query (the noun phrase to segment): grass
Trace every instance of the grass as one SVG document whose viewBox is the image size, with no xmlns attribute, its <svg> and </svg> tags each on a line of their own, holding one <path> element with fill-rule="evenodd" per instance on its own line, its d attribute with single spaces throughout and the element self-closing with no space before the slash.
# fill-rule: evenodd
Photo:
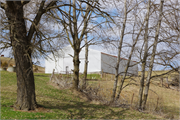
<svg viewBox="0 0 180 120">
<path fill-rule="evenodd" d="M 41 73 L 36 73 L 34 74 L 35 78 L 36 94 L 38 104 L 42 105 L 44 108 L 44 110 L 35 112 L 29 111 L 31 112 L 14 111 L 10 106 L 14 104 L 16 101 L 16 96 L 17 92 L 16 91 L 17 87 L 16 74 L 14 73 L 10 73 L 2 70 L 1 75 L 1 119 L 155 119 L 162 118 L 151 114 L 147 114 L 143 113 L 133 110 L 125 108 L 115 108 L 103 105 L 98 104 L 94 104 L 87 102 L 73 94 L 68 90 L 61 90 L 49 84 L 49 75 Z"/>
<path fill-rule="evenodd" d="M 170 80 L 174 75 L 178 75 L 178 72 L 176 71 L 162 76 L 160 77 L 168 77 Z M 159 75 L 163 74 L 168 72 L 168 70 L 164 70 L 166 71 L 154 71 L 152 72 L 152 76 Z M 147 78 L 148 71 L 145 71 L 145 75 Z M 141 74 L 140 70 L 138 73 L 139 77 Z"/>
<path fill-rule="evenodd" d="M 179 92 L 175 90 L 169 89 L 168 89 L 164 87 L 156 86 L 158 85 L 153 83 L 157 83 L 157 81 L 153 81 L 151 82 L 154 84 L 150 84 L 150 89 L 147 104 L 147 112 L 160 115 L 165 118 L 166 114 L 169 114 L 170 116 L 174 116 L 174 119 L 179 119 L 180 117 L 180 99 Z M 132 105 L 135 109 L 136 104 L 137 105 L 139 89 L 139 86 L 132 85 L 130 86 L 126 86 L 128 87 L 124 88 L 121 94 L 121 102 L 125 104 L 131 104 L 131 100 L 134 93 L 134 95 Z M 107 97 L 111 96 L 113 87 L 114 81 L 110 80 L 108 81 L 90 81 L 88 82 L 94 86 L 96 86 L 100 85 L 102 89 L 103 88 L 108 88 L 101 91 L 100 90 L 100 94 L 104 94 L 105 98 L 107 95 Z M 137 77 L 135 78 L 136 82 L 132 82 L 138 84 L 140 83 L 140 79 L 141 78 Z M 128 83 L 130 79 L 127 79 L 124 84 L 124 85 L 128 84 Z M 156 106 L 158 108 L 155 110 Z M 158 101 L 158 106 L 157 103 L 157 99 Z"/>
</svg>

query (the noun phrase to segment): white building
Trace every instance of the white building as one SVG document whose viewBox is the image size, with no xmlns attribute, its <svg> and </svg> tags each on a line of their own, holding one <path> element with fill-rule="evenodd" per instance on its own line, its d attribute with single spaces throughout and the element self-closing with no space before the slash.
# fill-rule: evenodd
<svg viewBox="0 0 180 120">
<path fill-rule="evenodd" d="M 112 55 L 107 54 L 96 50 L 90 49 L 89 48 L 88 57 L 88 73 L 99 73 L 103 72 L 106 73 L 115 74 L 115 67 L 117 59 L 117 57 Z M 51 59 L 45 60 L 45 73 L 52 73 L 53 69 L 55 69 L 55 72 L 61 73 L 72 72 L 73 68 L 74 68 L 73 63 L 73 59 L 72 57 L 74 52 L 70 45 L 66 47 L 59 51 L 58 56 L 57 54 L 55 58 L 51 53 L 49 56 L 52 60 Z M 83 73 L 84 69 L 85 53 L 85 49 L 83 48 L 79 54 L 80 62 L 79 72 L 82 73 Z M 127 62 L 127 60 L 123 58 L 121 58 L 119 70 L 119 73 L 123 72 L 126 66 Z M 138 75 L 138 65 L 135 65 L 129 68 L 128 73 Z M 131 60 L 130 65 L 136 64 L 136 62 Z"/>
</svg>

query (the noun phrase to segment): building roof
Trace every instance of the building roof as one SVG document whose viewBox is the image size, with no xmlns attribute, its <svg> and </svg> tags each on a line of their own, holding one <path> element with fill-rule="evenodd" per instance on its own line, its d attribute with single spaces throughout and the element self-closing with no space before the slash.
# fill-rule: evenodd
<svg viewBox="0 0 180 120">
<path fill-rule="evenodd" d="M 117 56 L 108 54 L 106 53 L 101 52 L 101 53 L 109 56 L 116 57 L 117 59 Z M 128 59 L 120 57 L 122 58 L 119 59 L 127 60 L 128 60 Z M 135 62 L 137 61 L 132 61 Z"/>
</svg>

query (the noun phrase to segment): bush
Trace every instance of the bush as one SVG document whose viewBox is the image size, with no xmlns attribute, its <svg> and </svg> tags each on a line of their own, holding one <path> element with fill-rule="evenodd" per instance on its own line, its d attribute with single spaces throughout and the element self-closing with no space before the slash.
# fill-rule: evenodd
<svg viewBox="0 0 180 120">
<path fill-rule="evenodd" d="M 38 67 L 36 66 L 35 65 L 34 71 L 37 72 L 38 71 Z"/>
<path fill-rule="evenodd" d="M 3 62 L 2 64 L 1 62 L 1 67 L 3 68 L 8 67 L 8 63 L 7 62 Z"/>
<path fill-rule="evenodd" d="M 13 67 L 13 64 L 8 65 L 11 67 Z"/>
</svg>

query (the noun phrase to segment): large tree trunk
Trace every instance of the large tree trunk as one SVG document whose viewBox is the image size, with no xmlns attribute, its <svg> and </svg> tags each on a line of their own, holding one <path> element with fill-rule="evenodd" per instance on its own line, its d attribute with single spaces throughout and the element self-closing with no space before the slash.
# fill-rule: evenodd
<svg viewBox="0 0 180 120">
<path fill-rule="evenodd" d="M 26 33 L 27 35 L 25 23 L 23 16 L 23 6 L 20 1 L 12 2 L 14 1 L 7 1 L 7 6 L 5 10 L 7 16 L 9 21 L 10 35 L 11 42 L 13 49 L 14 56 L 16 65 L 17 85 L 17 101 L 14 106 L 16 108 L 14 109 L 23 110 L 34 110 L 37 106 L 36 100 L 35 91 L 34 77 L 32 67 L 31 53 L 32 53 L 31 45 L 31 41 L 27 39 Z"/>
<path fill-rule="evenodd" d="M 77 24 L 76 11 L 76 0 L 73 0 L 73 21 L 74 27 L 73 25 L 74 30 L 74 34 L 72 35 L 73 37 L 73 46 L 74 54 L 73 58 L 74 68 L 73 74 L 74 74 L 73 78 L 73 82 L 72 82 L 73 84 L 71 88 L 73 90 L 78 91 L 79 89 L 78 90 L 79 80 L 79 67 L 80 61 L 79 61 L 80 45 L 80 40 L 78 38 Z"/>
<path fill-rule="evenodd" d="M 148 29 L 149 19 L 150 5 L 151 0 L 148 1 L 148 6 L 147 10 L 146 19 L 145 31 L 144 40 L 145 44 L 144 51 L 144 55 L 142 60 L 141 75 L 140 86 L 138 100 L 138 109 L 140 109 L 141 111 L 142 107 L 141 108 L 142 104 L 142 99 L 144 84 L 145 70 L 146 64 L 146 60 L 148 56 Z"/>
<path fill-rule="evenodd" d="M 25 51 L 29 49 L 27 46 L 17 45 L 18 44 L 17 42 L 13 40 L 14 42 L 13 50 L 14 52 L 14 56 L 16 64 L 16 68 L 17 82 L 17 101 L 14 107 L 19 110 L 34 110 L 37 106 L 35 93 L 35 89 L 34 78 L 32 65 L 31 58 L 31 54 L 26 52 Z"/>
<path fill-rule="evenodd" d="M 145 109 L 147 99 L 148 95 L 149 88 L 150 84 L 151 75 L 153 67 L 153 66 L 155 55 L 156 50 L 158 41 L 159 32 L 161 24 L 162 15 L 163 7 L 164 0 L 161 0 L 160 7 L 160 11 L 158 23 L 155 36 L 155 40 L 153 46 L 152 54 L 151 58 L 150 65 L 147 78 L 144 92 L 144 98 L 142 104 L 142 108 Z"/>
<path fill-rule="evenodd" d="M 78 91 L 79 79 L 79 63 L 80 65 L 79 56 L 79 49 L 74 49 L 74 57 L 73 58 L 74 68 L 73 75 L 74 73 L 73 78 L 73 84 L 71 88 L 72 89 Z"/>
</svg>

